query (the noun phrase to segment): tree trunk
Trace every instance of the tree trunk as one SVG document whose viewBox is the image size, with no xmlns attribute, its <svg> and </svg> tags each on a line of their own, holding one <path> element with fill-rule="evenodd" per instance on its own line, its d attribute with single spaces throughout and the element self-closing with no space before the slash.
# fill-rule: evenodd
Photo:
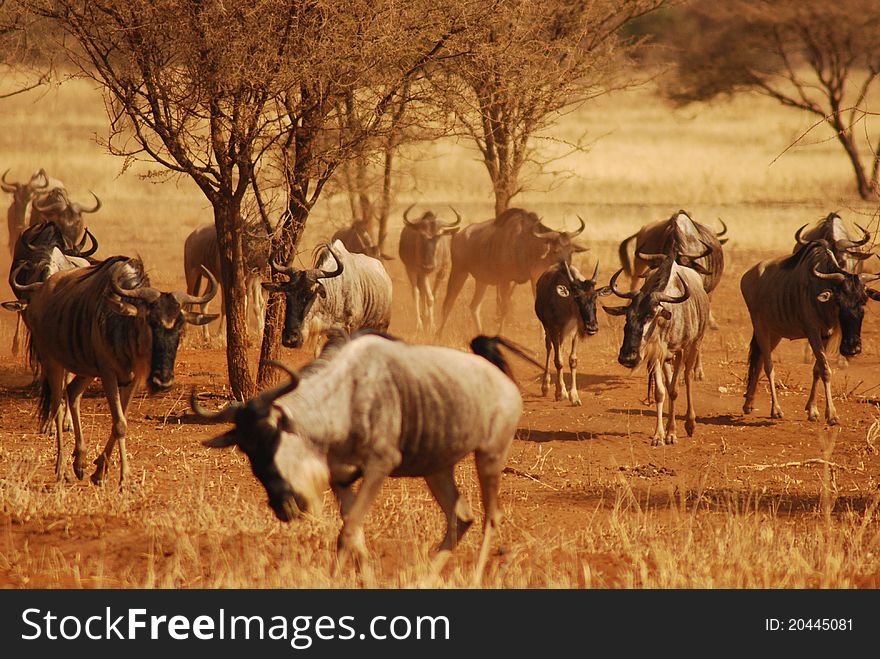
<svg viewBox="0 0 880 659">
<path fill-rule="evenodd" d="M 380 203 L 380 208 L 377 219 L 378 225 L 377 243 L 380 253 L 384 254 L 384 246 L 387 235 L 387 227 L 390 209 L 392 189 L 392 179 L 395 142 L 393 137 L 390 137 L 386 143 L 384 153 L 383 183 L 382 190 L 382 195 Z"/>
<path fill-rule="evenodd" d="M 233 395 L 237 400 L 245 400 L 256 394 L 256 388 L 249 368 L 247 356 L 247 327 L 245 309 L 246 286 L 245 281 L 246 268 L 243 241 L 244 237 L 240 211 L 240 203 L 229 199 L 216 201 L 214 207 L 215 224 L 218 240 L 226 317 L 227 361 L 228 376 Z"/>
<path fill-rule="evenodd" d="M 832 120 L 832 127 L 835 129 L 837 138 L 845 150 L 853 168 L 856 179 L 858 193 L 861 199 L 868 201 L 875 199 L 875 193 L 869 181 L 862 163 L 858 149 L 852 137 L 851 131 L 844 125 L 841 118 L 835 114 Z"/>
</svg>

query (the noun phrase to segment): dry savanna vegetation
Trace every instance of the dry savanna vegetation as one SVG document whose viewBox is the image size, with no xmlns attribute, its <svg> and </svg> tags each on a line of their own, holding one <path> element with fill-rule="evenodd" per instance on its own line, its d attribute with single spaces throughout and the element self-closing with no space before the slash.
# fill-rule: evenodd
<svg viewBox="0 0 880 659">
<path fill-rule="evenodd" d="M 813 366 L 804 362 L 802 342 L 784 342 L 775 352 L 783 420 L 769 419 L 769 394 L 762 379 L 753 415 L 741 414 L 750 322 L 739 288 L 740 275 L 758 260 L 791 251 L 795 229 L 832 211 L 878 232 L 877 199 L 862 199 L 853 186 L 853 169 L 829 126 L 756 91 L 678 107 L 664 98 L 659 80 L 596 97 L 535 131 L 544 167 L 524 166 L 521 190 L 510 203 L 537 212 L 550 227 L 575 229 L 579 214 L 588 224 L 580 239 L 590 250 L 574 257 L 583 273 L 599 260 L 602 283 L 618 268 L 617 244 L 645 224 L 686 208 L 696 220 L 720 228 L 719 217 L 729 226 L 725 275 L 711 302 L 719 329 L 708 331 L 702 346 L 706 379 L 696 384 L 697 431 L 674 446 L 650 448 L 655 408 L 645 405 L 645 369 L 629 372 L 616 362 L 623 322 L 600 312 L 600 332 L 580 344 L 579 384 L 582 408 L 541 396 L 540 373 L 527 363 L 514 364 L 525 406 L 500 490 L 504 518 L 480 585 L 492 588 L 869 588 L 880 587 L 880 379 L 880 306 L 869 301 L 862 331 L 863 353 L 846 365 L 833 363 L 840 427 L 807 421 L 804 409 Z M 0 585 L 5 587 L 110 588 L 470 587 L 481 534 L 475 525 L 441 570 L 431 560 L 445 524 L 422 480 L 387 480 L 365 523 L 370 558 L 364 571 L 330 575 L 340 519 L 329 491 L 321 515 L 285 524 L 274 517 L 244 455 L 201 446 L 222 430 L 200 423 L 189 410 L 189 390 L 195 386 L 215 409 L 231 398 L 224 337 L 205 340 L 191 327 L 176 358 L 176 386 L 159 396 L 138 395 L 128 410 L 131 485 L 54 482 L 54 441 L 38 432 L 30 370 L 9 352 L 15 317 L 4 311 L 0 317 Z M 87 221 L 100 243 L 99 256 L 142 255 L 153 283 L 164 290 L 184 288 L 183 241 L 193 227 L 216 218 L 216 208 L 188 175 L 151 177 L 157 166 L 111 156 L 101 143 L 108 135 L 106 107 L 97 83 L 74 78 L 1 101 L 0 166 L 18 181 L 41 167 L 64 180 L 74 200 L 96 192 L 104 207 Z M 387 210 L 385 252 L 395 256 L 403 210 L 412 204 L 444 215 L 452 204 L 469 224 L 495 215 L 499 190 L 486 174 L 486 158 L 470 135 L 463 134 L 394 141 L 394 192 Z M 301 226 L 293 262 L 308 266 L 312 247 L 351 220 L 353 205 L 344 185 L 332 178 Z M 528 286 L 517 287 L 506 335 L 543 360 L 543 342 Z M 415 340 L 410 286 L 399 260 L 385 262 L 395 287 L 390 333 Z M 82 404 L 88 456 L 96 457 L 109 432 L 110 418 L 100 386 L 92 386 Z M 466 306 L 471 284 L 460 299 L 445 343 L 463 349 L 473 332 Z M 479 491 L 471 459 L 457 467 L 456 479 L 479 516 Z M 280 359 L 298 368 L 309 360 L 309 352 L 279 348 Z M 258 336 L 242 352 L 252 373 L 261 359 Z M 878 117 L 864 114 L 855 138 L 876 134 Z M 494 302 L 489 298 L 483 312 L 491 333 Z M 865 107 L 880 107 L 880 96 L 871 89 Z M 0 271 L 9 267 L 3 250 Z"/>
</svg>

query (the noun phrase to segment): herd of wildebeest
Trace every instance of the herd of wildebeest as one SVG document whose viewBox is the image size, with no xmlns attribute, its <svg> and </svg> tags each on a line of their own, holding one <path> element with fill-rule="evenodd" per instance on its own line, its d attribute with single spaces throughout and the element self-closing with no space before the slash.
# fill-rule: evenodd
<svg viewBox="0 0 880 659">
<path fill-rule="evenodd" d="M 439 550 L 452 550 L 474 519 L 454 480 L 454 465 L 473 452 L 485 511 L 484 535 L 477 570 L 484 564 L 498 516 L 498 484 L 521 415 L 522 401 L 506 355 L 532 360 L 522 348 L 501 337 L 514 285 L 531 282 L 536 316 L 543 327 L 546 351 L 542 391 L 549 394 L 551 351 L 556 371 L 555 398 L 580 406 L 577 384 L 577 342 L 598 332 L 597 298 L 614 295 L 624 303 L 603 308 L 608 314 L 625 317 L 618 363 L 632 369 L 644 362 L 657 414 L 652 446 L 677 442 L 675 407 L 680 377 L 684 377 L 687 404 L 685 430 L 692 437 L 696 423 L 691 381 L 701 378 L 700 347 L 707 327 L 714 324 L 709 302 L 723 274 L 726 225 L 719 233 L 680 210 L 624 239 L 620 246 L 621 268 L 600 286 L 598 263 L 588 279 L 572 263 L 572 255 L 585 249 L 574 240 L 586 227 L 570 232 L 549 229 L 535 213 L 513 208 L 492 219 L 463 226 L 460 214 L 445 221 L 428 210 L 412 220 L 412 205 L 404 214 L 398 254 L 412 286 L 417 338 L 441 338 L 466 280 L 475 280 L 470 309 L 478 336 L 471 343 L 472 354 L 454 348 L 405 342 L 386 334 L 391 319 L 392 282 L 366 223 L 358 219 L 315 249 L 312 268 L 303 269 L 271 259 L 268 232 L 256 223 L 246 230 L 248 314 L 259 332 L 264 311 L 262 288 L 284 294 L 283 345 L 315 349 L 316 359 L 298 372 L 276 362 L 289 379 L 245 402 L 235 402 L 218 411 L 204 410 L 193 391 L 191 408 L 201 419 L 234 424 L 230 431 L 204 443 L 213 448 L 236 446 L 246 454 L 275 514 L 283 521 L 319 510 L 325 489 L 332 488 L 344 520 L 338 542 L 339 558 L 365 556 L 363 520 L 385 477 L 422 476 L 446 516 L 447 528 Z M 97 240 L 84 225 L 82 214 L 99 211 L 71 201 L 63 183 L 40 170 L 22 184 L 2 179 L 2 189 L 14 196 L 8 212 L 11 265 L 9 284 L 17 299 L 2 306 L 18 313 L 29 333 L 28 357 L 42 389 L 38 404 L 42 429 L 56 434 L 56 478 L 63 480 L 62 434 L 71 426 L 75 437 L 73 472 L 82 480 L 85 458 L 79 407 L 83 391 L 99 377 L 110 407 L 112 430 L 91 479 L 102 482 L 115 444 L 119 445 L 121 483 L 127 479 L 125 408 L 140 385 L 154 393 L 171 388 L 180 333 L 186 323 L 205 326 L 219 317 L 205 309 L 219 290 L 220 259 L 213 225 L 201 226 L 186 239 L 183 257 L 188 291 L 162 292 L 152 287 L 140 259 L 122 255 L 96 260 Z M 817 387 L 824 384 L 826 422 L 836 424 L 828 351 L 833 337 L 843 357 L 858 355 L 865 304 L 880 294 L 866 285 L 880 276 L 863 272 L 870 234 L 851 235 L 838 213 L 797 230 L 793 252 L 755 264 L 740 279 L 753 327 L 743 412 L 751 412 L 762 365 L 770 384 L 772 417 L 781 419 L 771 354 L 781 339 L 807 339 L 815 360 L 806 416 L 818 420 Z M 480 305 L 489 285 L 497 287 L 499 336 L 482 336 Z M 570 382 L 566 387 L 561 353 L 570 340 Z M 435 321 L 434 298 L 445 282 L 446 290 L 439 322 Z M 17 329 L 12 352 L 20 350 Z"/>
</svg>

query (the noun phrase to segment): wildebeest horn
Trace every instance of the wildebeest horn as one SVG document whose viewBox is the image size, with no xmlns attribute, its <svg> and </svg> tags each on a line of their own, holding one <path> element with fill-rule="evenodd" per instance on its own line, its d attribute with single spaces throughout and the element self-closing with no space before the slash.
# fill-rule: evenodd
<svg viewBox="0 0 880 659">
<path fill-rule="evenodd" d="M 26 261 L 22 261 L 12 272 L 10 276 L 10 285 L 16 297 L 20 298 L 22 293 L 32 291 L 42 286 L 44 282 L 39 281 L 28 284 L 19 284 L 17 280 L 18 274 L 27 263 Z"/>
<path fill-rule="evenodd" d="M 83 237 L 79 244 L 77 244 L 75 248 L 71 250 L 66 250 L 62 253 L 66 255 L 71 255 L 85 257 L 93 255 L 97 250 L 98 244 L 95 238 L 88 228 L 85 228 Z M 90 249 L 84 252 L 84 249 L 88 239 L 91 241 L 92 245 Z"/>
<path fill-rule="evenodd" d="M 590 280 L 594 285 L 597 281 L 599 269 L 599 261 L 597 260 L 594 270 L 594 272 Z"/>
<path fill-rule="evenodd" d="M 540 221 L 533 226 L 532 230 L 532 234 L 536 237 L 540 239 L 551 239 L 556 237 L 560 235 L 560 232 L 552 229 L 549 229 L 545 231 L 540 231 L 541 225 Z"/>
<path fill-rule="evenodd" d="M 450 229 L 458 226 L 461 224 L 462 218 L 458 211 L 450 205 L 449 207 L 456 216 L 456 220 L 454 222 L 444 225 L 444 229 Z"/>
<path fill-rule="evenodd" d="M 191 392 L 190 402 L 191 408 L 195 415 L 201 420 L 219 423 L 229 423 L 234 421 L 236 412 L 243 407 L 243 404 L 238 402 L 228 404 L 226 407 L 216 412 L 210 412 L 201 407 L 198 401 L 196 389 L 194 386 Z"/>
<path fill-rule="evenodd" d="M 707 257 L 712 254 L 713 248 L 705 243 L 704 241 L 701 241 L 705 249 L 702 253 L 698 255 L 682 254 L 681 256 L 685 257 L 689 259 L 696 260 Z"/>
<path fill-rule="evenodd" d="M 64 194 L 62 193 L 57 201 L 47 203 L 52 195 L 50 195 L 42 199 L 36 199 L 33 201 L 33 205 L 37 210 L 45 212 L 50 211 L 59 211 L 68 206 L 69 202 Z"/>
<path fill-rule="evenodd" d="M 333 271 L 329 271 L 321 269 L 317 269 L 320 273 L 317 278 L 333 278 L 341 275 L 343 271 L 343 265 L 338 256 L 333 249 L 331 245 L 327 244 L 326 247 L 336 264 L 336 269 Z"/>
<path fill-rule="evenodd" d="M 196 296 L 181 292 L 175 292 L 173 295 L 180 305 L 203 304 L 209 302 L 216 295 L 218 287 L 218 282 L 212 273 L 202 264 L 201 269 L 208 279 L 209 283 L 208 289 L 203 296 Z"/>
<path fill-rule="evenodd" d="M 572 232 L 561 232 L 569 238 L 573 238 L 581 234 L 584 230 L 586 225 L 584 220 L 578 215 L 576 216 L 580 222 L 580 228 Z"/>
<path fill-rule="evenodd" d="M 277 263 L 273 258 L 270 262 L 270 266 L 273 273 L 284 274 L 289 276 L 294 274 L 297 270 L 291 265 L 281 265 Z"/>
<path fill-rule="evenodd" d="M 71 206 L 77 213 L 95 213 L 100 209 L 102 205 L 100 200 L 94 192 L 90 191 L 95 200 L 96 204 L 93 209 L 87 209 L 80 204 L 76 203 L 72 203 Z"/>
<path fill-rule="evenodd" d="M 665 260 L 668 256 L 665 254 L 656 254 L 652 253 L 650 254 L 637 251 L 636 256 L 646 262 L 652 263 Z"/>
<path fill-rule="evenodd" d="M 863 274 L 859 274 L 859 280 L 866 284 L 876 280 L 880 278 L 880 274 L 861 273 Z"/>
<path fill-rule="evenodd" d="M 254 406 L 258 412 L 267 412 L 272 403 L 279 398 L 296 389 L 300 381 L 299 375 L 287 365 L 275 360 L 271 360 L 267 363 L 283 371 L 290 377 L 289 381 L 266 390 L 254 397 L 248 404 Z"/>
<path fill-rule="evenodd" d="M 681 284 L 683 289 L 683 294 L 677 298 L 664 293 L 657 293 L 657 301 L 664 303 L 669 303 L 673 304 L 682 303 L 690 297 L 690 291 L 685 281 L 684 281 L 679 274 L 678 280 Z"/>
<path fill-rule="evenodd" d="M 627 299 L 631 299 L 635 298 L 638 294 L 638 292 L 621 292 L 617 290 L 615 285 L 617 280 L 619 276 L 623 271 L 622 267 L 613 275 L 610 281 L 609 286 L 614 294 L 622 298 Z"/>
<path fill-rule="evenodd" d="M 810 241 L 805 241 L 807 240 L 802 239 L 801 235 L 803 231 L 807 226 L 807 224 L 805 224 L 796 231 L 795 235 L 795 239 L 797 243 L 804 246 L 810 244 Z"/>
<path fill-rule="evenodd" d="M 17 188 L 19 184 L 11 183 L 6 180 L 6 176 L 10 170 L 8 168 L 0 178 L 0 181 L 2 181 L 2 189 L 7 192 L 14 192 Z"/>
<path fill-rule="evenodd" d="M 569 283 L 573 285 L 576 282 L 570 269 L 570 265 L 567 259 L 561 259 L 561 263 L 565 271 Z"/>
<path fill-rule="evenodd" d="M 815 265 L 812 270 L 813 275 L 821 279 L 835 281 L 842 281 L 846 279 L 846 275 L 842 272 L 826 273 L 818 272 Z"/>
<path fill-rule="evenodd" d="M 154 302 L 162 294 L 158 290 L 148 286 L 138 288 L 130 289 L 123 288 L 119 280 L 123 269 L 120 265 L 114 271 L 111 277 L 111 286 L 116 294 L 122 297 L 126 297 L 143 300 L 148 303 Z"/>
<path fill-rule="evenodd" d="M 728 230 L 728 228 L 725 222 L 719 217 L 718 219 L 722 226 L 723 227 L 721 231 L 716 233 L 716 237 L 720 239 L 721 237 L 725 236 Z"/>
<path fill-rule="evenodd" d="M 417 204 L 413 203 L 404 211 L 403 216 L 403 220 L 405 224 L 411 227 L 416 227 L 418 224 L 413 222 L 408 219 L 408 214 L 413 208 Z"/>
<path fill-rule="evenodd" d="M 855 222 L 855 226 L 863 232 L 863 238 L 857 241 L 853 241 L 848 239 L 843 239 L 836 241 L 836 247 L 840 250 L 844 250 L 862 246 L 870 241 L 870 233 L 863 227 Z"/>
</svg>

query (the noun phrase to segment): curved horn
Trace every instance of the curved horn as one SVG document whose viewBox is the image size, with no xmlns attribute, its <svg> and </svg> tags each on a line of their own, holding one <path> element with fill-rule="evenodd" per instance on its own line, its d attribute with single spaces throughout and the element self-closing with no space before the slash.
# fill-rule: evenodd
<svg viewBox="0 0 880 659">
<path fill-rule="evenodd" d="M 719 217 L 718 219 L 722 226 L 723 227 L 721 231 L 716 233 L 716 238 L 720 238 L 726 235 L 728 230 L 728 228 L 725 222 Z"/>
<path fill-rule="evenodd" d="M 22 261 L 12 272 L 10 275 L 10 285 L 17 298 L 21 299 L 21 294 L 35 290 L 43 285 L 44 281 L 39 281 L 28 284 L 19 284 L 17 280 L 18 273 L 28 264 L 27 261 Z"/>
<path fill-rule="evenodd" d="M 71 255 L 83 257 L 87 257 L 92 255 L 97 251 L 98 245 L 97 241 L 88 228 L 85 228 L 83 237 L 79 244 L 73 249 L 64 251 L 64 255 Z M 84 250 L 87 240 L 91 241 L 92 245 L 90 249 Z"/>
<path fill-rule="evenodd" d="M 93 209 L 88 209 L 84 207 L 78 203 L 70 203 L 71 207 L 78 213 L 95 213 L 100 209 L 102 205 L 100 200 L 94 192 L 90 191 L 95 200 L 96 204 Z"/>
<path fill-rule="evenodd" d="M 462 218 L 458 211 L 450 205 L 449 207 L 455 215 L 457 219 L 453 222 L 449 224 L 444 225 L 444 229 L 450 229 L 458 226 L 461 224 Z"/>
<path fill-rule="evenodd" d="M 565 258 L 561 262 L 568 280 L 572 285 L 576 282 L 571 271 L 569 262 Z"/>
<path fill-rule="evenodd" d="M 290 276 L 296 273 L 296 269 L 291 265 L 279 265 L 273 258 L 270 262 L 270 266 L 273 273 L 286 275 Z"/>
<path fill-rule="evenodd" d="M 127 289 L 122 287 L 120 282 L 122 267 L 116 267 L 111 277 L 111 286 L 116 294 L 122 297 L 126 297 L 143 300 L 149 303 L 154 302 L 162 294 L 157 290 L 148 286 L 132 289 Z"/>
<path fill-rule="evenodd" d="M 238 402 L 230 403 L 222 409 L 216 412 L 210 412 L 201 407 L 198 401 L 196 389 L 194 386 L 191 392 L 190 405 L 193 412 L 199 419 L 217 423 L 229 423 L 234 421 L 236 412 L 243 407 L 243 404 Z"/>
<path fill-rule="evenodd" d="M 257 411 L 266 412 L 274 401 L 296 389 L 300 382 L 300 376 L 287 365 L 275 360 L 271 360 L 267 363 L 283 371 L 290 377 L 289 381 L 266 390 L 262 392 L 249 401 L 248 405 L 255 407 Z"/>
<path fill-rule="evenodd" d="M 593 274 L 590 281 L 595 285 L 597 281 L 599 269 L 599 263 L 598 258 L 593 272 Z"/>
<path fill-rule="evenodd" d="M 10 170 L 8 168 L 0 178 L 0 182 L 2 182 L 2 187 L 4 191 L 9 192 L 13 192 L 17 189 L 18 185 L 17 183 L 7 181 L 6 176 Z"/>
<path fill-rule="evenodd" d="M 413 222 L 408 219 L 408 214 L 413 208 L 417 204 L 413 203 L 404 211 L 403 216 L 403 220 L 405 224 L 409 226 L 414 228 L 418 226 L 418 224 Z"/>
<path fill-rule="evenodd" d="M 671 296 L 665 293 L 656 293 L 657 297 L 656 299 L 660 302 L 673 304 L 682 303 L 690 297 L 690 291 L 685 281 L 684 281 L 679 274 L 678 279 L 681 284 L 683 289 L 683 294 L 678 297 Z"/>
<path fill-rule="evenodd" d="M 635 254 L 636 256 L 644 261 L 653 263 L 653 262 L 666 260 L 667 256 L 666 254 L 651 254 L 643 253 L 637 250 Z"/>
<path fill-rule="evenodd" d="M 197 304 L 203 304 L 209 302 L 216 295 L 218 287 L 217 279 L 214 276 L 203 264 L 201 268 L 208 279 L 209 283 L 208 289 L 203 296 L 196 296 L 181 292 L 175 292 L 173 295 L 180 305 Z"/>
<path fill-rule="evenodd" d="M 873 274 L 863 273 L 859 275 L 859 280 L 866 284 L 876 280 L 880 278 L 880 274 Z"/>
<path fill-rule="evenodd" d="M 47 203 L 52 196 L 51 194 L 42 198 L 38 198 L 33 201 L 33 206 L 38 210 L 43 212 L 63 210 L 70 202 L 62 195 L 60 195 L 60 199 L 51 203 Z"/>
<path fill-rule="evenodd" d="M 561 232 L 569 238 L 573 239 L 575 237 L 581 234 L 584 230 L 586 225 L 584 220 L 578 214 L 576 216 L 580 222 L 580 228 L 572 232 Z"/>
<path fill-rule="evenodd" d="M 532 230 L 532 234 L 537 238 L 546 240 L 551 239 L 560 235 L 560 232 L 551 229 L 546 231 L 540 231 L 541 223 L 539 222 L 533 226 Z"/>
<path fill-rule="evenodd" d="M 610 281 L 609 286 L 614 294 L 622 298 L 627 299 L 631 299 L 635 298 L 638 294 L 638 292 L 621 292 L 617 290 L 615 285 L 618 277 L 623 271 L 622 267 L 613 275 Z"/>
<path fill-rule="evenodd" d="M 830 273 L 825 273 L 819 272 L 815 265 L 812 270 L 813 275 L 820 279 L 835 281 L 843 281 L 846 279 L 846 275 L 840 272 Z"/>
<path fill-rule="evenodd" d="M 318 269 L 320 273 L 317 278 L 319 279 L 326 278 L 333 278 L 341 275 L 343 271 L 343 265 L 338 256 L 333 249 L 331 245 L 327 244 L 326 247 L 336 263 L 336 269 L 333 271 L 329 271 L 321 269 Z"/>
<path fill-rule="evenodd" d="M 807 224 L 805 224 L 796 231 L 795 235 L 795 239 L 798 244 L 806 246 L 806 245 L 810 244 L 810 241 L 803 240 L 801 236 L 803 231 L 807 226 Z"/>
<path fill-rule="evenodd" d="M 863 238 L 857 241 L 853 241 L 848 239 L 843 239 L 836 241 L 836 247 L 840 250 L 850 249 L 855 247 L 859 247 L 869 242 L 871 237 L 870 233 L 863 227 L 855 222 L 855 226 L 863 232 Z"/>
</svg>

